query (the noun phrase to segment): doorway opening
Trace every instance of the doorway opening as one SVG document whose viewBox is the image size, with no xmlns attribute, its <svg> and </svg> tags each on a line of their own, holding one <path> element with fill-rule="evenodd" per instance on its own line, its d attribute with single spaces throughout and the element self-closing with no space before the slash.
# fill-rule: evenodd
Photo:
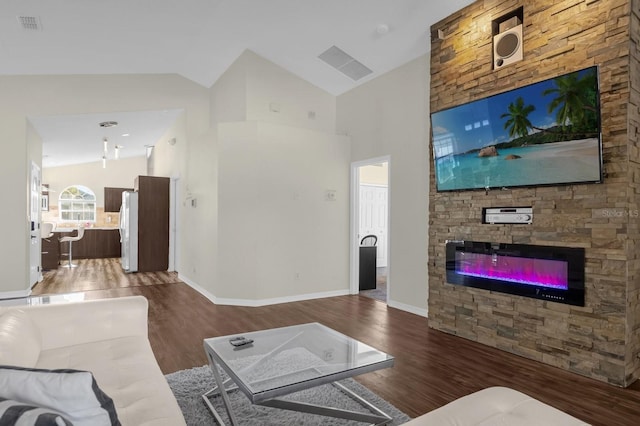
<svg viewBox="0 0 640 426">
<path fill-rule="evenodd" d="M 352 182 L 351 201 L 351 228 L 352 232 L 351 257 L 351 294 L 358 294 L 376 299 L 386 303 L 390 292 L 390 286 L 389 231 L 389 170 L 390 158 L 386 156 L 352 163 L 351 174 Z"/>
<path fill-rule="evenodd" d="M 29 206 L 30 240 L 29 241 L 29 257 L 30 261 L 29 270 L 29 284 L 26 289 L 27 293 L 31 287 L 42 280 L 41 267 L 41 233 L 40 229 L 42 204 L 41 203 L 42 192 L 41 177 L 41 169 L 33 160 L 30 167 Z"/>
</svg>

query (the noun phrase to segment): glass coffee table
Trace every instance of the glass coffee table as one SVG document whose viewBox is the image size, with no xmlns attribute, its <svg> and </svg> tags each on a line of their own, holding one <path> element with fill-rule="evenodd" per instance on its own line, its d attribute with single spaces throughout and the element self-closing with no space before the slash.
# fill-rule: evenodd
<svg viewBox="0 0 640 426">
<path fill-rule="evenodd" d="M 204 400 L 219 424 L 224 426 L 224 422 L 209 399 L 220 394 L 231 425 L 237 424 L 227 392 L 241 390 L 252 404 L 322 415 L 381 425 L 391 422 L 391 417 L 337 381 L 394 365 L 394 357 L 318 323 L 300 325 L 205 339 L 204 347 L 217 386 L 202 396 Z M 296 392 L 316 387 L 325 384 L 331 384 L 369 410 L 365 412 L 347 410 L 280 398 Z M 223 381 L 218 366 L 230 377 Z"/>
</svg>

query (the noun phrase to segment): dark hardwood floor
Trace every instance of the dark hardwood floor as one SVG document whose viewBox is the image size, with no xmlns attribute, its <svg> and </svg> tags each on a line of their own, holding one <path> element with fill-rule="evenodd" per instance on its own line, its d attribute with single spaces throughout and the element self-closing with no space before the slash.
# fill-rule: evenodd
<svg viewBox="0 0 640 426">
<path fill-rule="evenodd" d="M 125 274 L 121 266 L 119 258 L 104 258 L 100 259 L 73 259 L 78 266 L 74 268 L 68 268 L 65 261 L 56 269 L 43 271 L 43 280 L 32 288 L 32 295 L 51 294 L 56 294 L 72 292 L 126 287 L 145 286 L 178 282 L 179 280 L 176 272 L 150 272 L 130 274 Z"/>
<path fill-rule="evenodd" d="M 344 296 L 252 308 L 215 305 L 183 282 L 144 284 L 150 277 L 138 278 L 135 273 L 121 276 L 114 272 L 117 285 L 109 285 L 110 276 L 101 277 L 95 269 L 91 281 L 97 290 L 86 289 L 86 279 L 80 286 L 88 299 L 143 295 L 150 301 L 149 323 L 151 344 L 164 374 L 206 364 L 202 342 L 204 338 L 317 321 L 393 355 L 396 359 L 394 367 L 356 377 L 359 381 L 412 417 L 428 412 L 459 397 L 490 386 L 506 386 L 519 390 L 596 426 L 637 426 L 640 422 L 640 381 L 625 389 L 606 384 L 457 337 L 430 329 L 426 318 L 388 307 L 382 302 L 362 296 Z M 73 274 L 61 275 L 51 283 L 40 288 L 41 292 L 73 291 Z M 70 281 L 63 285 L 55 280 Z M 128 280 L 132 286 L 123 285 Z"/>
</svg>

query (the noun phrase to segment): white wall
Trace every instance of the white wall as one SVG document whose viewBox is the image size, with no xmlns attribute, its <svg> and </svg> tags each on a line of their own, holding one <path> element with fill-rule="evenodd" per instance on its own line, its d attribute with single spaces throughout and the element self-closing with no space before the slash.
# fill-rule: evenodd
<svg viewBox="0 0 640 426">
<path fill-rule="evenodd" d="M 247 119 L 247 96 L 246 92 L 247 80 L 247 72 L 249 53 L 245 52 L 227 69 L 211 88 L 210 92 L 211 108 L 211 115 L 210 119 L 211 123 L 243 121 Z"/>
<path fill-rule="evenodd" d="M 178 201 L 181 205 L 181 216 L 178 223 L 181 239 L 178 243 L 180 263 L 179 274 L 181 279 L 204 290 L 208 296 L 214 296 L 217 290 L 215 286 L 217 282 L 218 264 L 218 162 L 216 131 L 210 130 L 189 140 L 187 180 L 182 196 Z M 191 204 L 195 199 L 195 207 Z M 233 282 L 225 284 L 233 286 Z"/>
<path fill-rule="evenodd" d="M 172 178 L 171 186 L 170 215 L 169 270 L 176 271 L 180 268 L 185 268 L 181 261 L 186 252 L 190 252 L 191 248 L 182 237 L 183 230 L 190 228 L 189 223 L 183 223 L 185 203 L 184 202 L 188 179 L 189 140 L 186 125 L 187 121 L 186 112 L 182 112 L 177 118 L 175 122 L 155 144 L 152 158 L 154 175 Z"/>
<path fill-rule="evenodd" d="M 247 94 L 247 120 L 263 121 L 295 127 L 299 127 L 321 131 L 334 134 L 336 126 L 336 98 L 330 94 L 250 51 L 246 51 L 241 58 L 246 66 L 247 84 L 246 88 Z M 314 114 L 314 118 L 309 117 L 310 112 Z M 273 111 L 274 107 L 280 111 Z"/>
<path fill-rule="evenodd" d="M 426 309 L 427 183 L 427 92 L 428 62 L 423 57 L 337 98 L 247 51 L 215 86 L 208 90 L 176 75 L 94 76 L 34 76 L 0 77 L 0 143 L 4 153 L 0 160 L 2 195 L 16 201 L 16 209 L 3 209 L 0 218 L 6 224 L 22 224 L 5 228 L 9 244 L 0 249 L 0 265 L 5 271 L 0 293 L 24 289 L 28 276 L 28 236 L 26 184 L 30 157 L 24 143 L 27 139 L 27 116 L 182 108 L 186 111 L 164 138 L 177 137 L 177 144 L 172 148 L 160 141 L 155 153 L 156 174 L 180 176 L 183 194 L 179 200 L 181 238 L 177 269 L 186 280 L 224 302 L 259 303 L 348 293 L 348 176 L 349 162 L 390 154 L 392 291 L 389 303 L 412 310 Z M 325 201 L 325 190 L 336 190 L 337 201 Z M 352 138 L 336 136 L 335 127 Z M 279 112 L 270 111 L 271 104 L 278 104 Z M 315 111 L 315 119 L 309 118 L 309 111 Z"/>
<path fill-rule="evenodd" d="M 5 226 L 5 239 L 11 243 L 0 247 L 0 268 L 5 271 L 0 286 L 0 294 L 24 289 L 28 281 L 29 261 L 27 253 L 29 239 L 27 186 L 29 157 L 27 153 L 27 116 L 94 113 L 109 111 L 135 111 L 184 108 L 187 114 L 186 126 L 189 137 L 204 133 L 209 127 L 209 91 L 178 75 L 147 75 L 1 76 L 0 82 L 0 148 L 3 154 L 0 158 L 0 192 L 5 200 L 11 200 L 15 208 L 1 210 L 0 219 Z M 197 223 L 185 225 L 197 227 Z"/>
<path fill-rule="evenodd" d="M 247 50 L 229 67 L 211 89 L 211 123 L 250 121 L 261 121 L 322 131 L 331 134 L 335 133 L 336 101 L 335 97 L 256 54 Z M 314 112 L 314 118 L 309 118 L 309 112 Z"/>
<path fill-rule="evenodd" d="M 389 155 L 391 159 L 389 187 L 390 199 L 390 225 L 389 238 L 390 284 L 389 305 L 426 315 L 427 311 L 427 248 L 429 155 L 428 150 L 428 92 L 429 62 L 427 57 L 424 56 L 337 97 L 337 131 L 351 136 L 351 161 L 358 161 Z"/>
<path fill-rule="evenodd" d="M 50 194 L 49 206 L 57 206 L 60 193 L 67 187 L 73 185 L 83 185 L 95 192 L 97 207 L 104 207 L 104 187 L 112 187 L 133 188 L 135 176 L 146 174 L 146 159 L 144 155 L 139 157 L 132 157 L 109 161 L 106 168 L 102 167 L 102 161 L 74 165 L 43 168 L 42 173 L 42 183 L 49 184 Z"/>
<path fill-rule="evenodd" d="M 344 294 L 348 293 L 349 225 L 349 143 L 347 138 L 316 131 L 261 122 L 223 123 L 219 127 L 219 285 L 216 290 L 216 296 L 229 299 L 272 299 L 324 294 Z M 336 191 L 336 201 L 326 201 L 326 190 Z"/>
<path fill-rule="evenodd" d="M 193 141 L 189 167 L 189 192 L 197 201 L 197 206 L 184 208 L 184 220 L 202 224 L 199 232 L 183 236 L 195 250 L 190 258 L 184 259 L 180 277 L 220 304 L 258 305 L 291 300 L 348 293 L 348 181 L 350 148 L 348 138 L 335 136 L 335 97 L 323 91 L 251 52 L 245 51 L 211 88 L 211 132 Z M 326 189 L 336 190 L 339 198 L 334 202 L 324 202 Z M 317 119 L 308 119 L 309 110 L 315 110 Z M 270 105 L 276 103 L 280 112 L 270 111 Z"/>
<path fill-rule="evenodd" d="M 11 200 L 14 207 L 0 209 L 0 217 L 5 229 L 4 233 L 6 244 L 0 245 L 0 264 L 4 270 L 2 279 L 0 283 L 0 292 L 22 292 L 29 285 L 29 235 L 28 174 L 30 159 L 27 155 L 26 130 L 26 117 L 15 111 L 8 105 L 3 102 L 0 96 L 0 141 L 2 153 L 0 157 L 0 193 L 5 201 L 4 206 Z M 6 87 L 0 79 L 0 93 L 4 93 Z"/>
<path fill-rule="evenodd" d="M 182 175 L 187 170 L 188 158 L 188 145 L 187 120 L 186 113 L 182 112 L 177 118 L 173 125 L 168 129 L 159 140 L 155 142 L 153 159 L 154 159 L 153 169 L 156 176 L 179 178 L 186 178 Z"/>
</svg>

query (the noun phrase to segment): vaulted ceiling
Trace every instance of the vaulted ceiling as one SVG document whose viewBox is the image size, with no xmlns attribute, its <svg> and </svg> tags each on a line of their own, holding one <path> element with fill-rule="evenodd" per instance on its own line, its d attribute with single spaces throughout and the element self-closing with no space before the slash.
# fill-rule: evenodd
<svg viewBox="0 0 640 426">
<path fill-rule="evenodd" d="M 246 48 L 332 94 L 339 95 L 428 52 L 430 41 L 429 29 L 432 24 L 471 3 L 467 0 L 430 1 L 424 0 L 103 0 L 3 0 L 0 4 L 0 75 L 177 73 L 205 87 L 210 87 Z M 337 47 L 373 72 L 355 81 L 317 57 L 332 46 Z M 49 137 L 44 128 L 37 128 L 46 144 Z"/>
</svg>

